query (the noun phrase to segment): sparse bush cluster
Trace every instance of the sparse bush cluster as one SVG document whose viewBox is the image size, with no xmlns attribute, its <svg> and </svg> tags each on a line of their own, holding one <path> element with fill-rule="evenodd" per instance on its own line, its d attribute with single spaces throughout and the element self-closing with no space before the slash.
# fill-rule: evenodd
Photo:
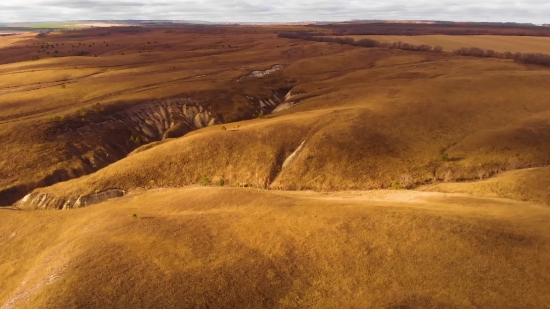
<svg viewBox="0 0 550 309">
<path fill-rule="evenodd" d="M 209 186 L 211 183 L 211 179 L 206 175 L 202 175 L 201 179 L 200 180 L 200 184 L 203 186 Z"/>
<path fill-rule="evenodd" d="M 134 142 L 135 144 L 139 146 L 140 145 L 142 144 L 141 138 L 138 136 L 134 137 L 133 134 L 130 138 L 130 141 Z"/>
</svg>

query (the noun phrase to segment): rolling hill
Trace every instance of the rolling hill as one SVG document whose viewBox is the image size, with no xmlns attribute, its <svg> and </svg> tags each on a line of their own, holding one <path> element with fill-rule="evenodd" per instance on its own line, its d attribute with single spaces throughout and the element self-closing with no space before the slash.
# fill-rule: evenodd
<svg viewBox="0 0 550 309">
<path fill-rule="evenodd" d="M 266 308 L 545 308 L 549 302 L 550 212 L 550 69 L 503 59 L 465 57 L 449 53 L 419 52 L 277 38 L 278 31 L 310 29 L 306 26 L 212 27 L 155 28 L 126 27 L 53 32 L 44 37 L 25 36 L 0 39 L 0 63 L 0 308 Z"/>
</svg>

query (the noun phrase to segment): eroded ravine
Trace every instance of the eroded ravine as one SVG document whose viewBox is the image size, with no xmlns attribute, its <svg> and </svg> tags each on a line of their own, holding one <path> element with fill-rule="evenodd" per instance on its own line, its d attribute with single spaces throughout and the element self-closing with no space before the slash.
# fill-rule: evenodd
<svg viewBox="0 0 550 309">
<path fill-rule="evenodd" d="M 66 141 L 68 154 L 79 168 L 75 168 L 68 170 L 57 170 L 32 184 L 16 185 L 0 191 L 0 206 L 8 206 L 25 197 L 24 204 L 33 205 L 28 208 L 39 209 L 64 209 L 82 207 L 90 203 L 82 202 L 89 198 L 81 196 L 59 198 L 42 194 L 38 196 L 32 196 L 28 194 L 35 189 L 76 178 L 92 173 L 124 158 L 136 149 L 144 145 L 170 138 L 177 138 L 195 130 L 214 125 L 224 123 L 219 114 L 208 102 L 202 102 L 192 97 L 179 97 L 140 103 L 112 112 L 87 110 L 88 114 L 80 118 L 66 119 L 53 126 L 48 134 L 57 138 Z M 280 88 L 272 91 L 271 96 L 261 97 L 245 96 L 251 108 L 249 114 L 243 116 L 241 120 L 257 117 L 261 113 L 270 113 L 285 102 L 285 97 L 289 93 L 289 88 Z"/>
</svg>

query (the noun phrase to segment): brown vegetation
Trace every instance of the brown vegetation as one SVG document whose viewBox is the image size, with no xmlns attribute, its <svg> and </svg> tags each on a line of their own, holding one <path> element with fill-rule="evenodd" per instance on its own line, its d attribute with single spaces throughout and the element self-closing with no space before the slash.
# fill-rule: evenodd
<svg viewBox="0 0 550 309">
<path fill-rule="evenodd" d="M 550 269 L 549 207 L 550 148 L 550 72 L 547 68 L 490 57 L 465 57 L 451 53 L 427 52 L 428 47 L 399 43 L 391 48 L 362 48 L 338 41 L 322 42 L 277 38 L 276 33 L 310 29 L 306 27 L 222 27 L 151 29 L 134 27 L 50 33 L 45 37 L 14 41 L 0 51 L 0 177 L 0 205 L 9 205 L 32 191 L 15 205 L 0 208 L 0 308 L 203 308 L 268 307 L 291 308 L 544 308 L 549 303 Z M 32 61 L 37 46 L 43 46 L 40 59 Z M 375 42 L 353 40 L 353 44 L 369 47 Z M 69 54 L 69 50 L 90 52 L 88 57 Z M 78 208 L 60 211 L 36 208 Z"/>
<path fill-rule="evenodd" d="M 550 250 L 549 209 L 525 203 L 475 198 L 451 194 L 415 193 L 410 191 L 344 192 L 331 194 L 258 192 L 254 190 L 217 187 L 158 190 L 136 194 L 79 210 L 26 212 L 0 209 L 0 305 L 4 308 L 134 308 L 143 307 L 166 308 L 257 308 L 261 307 L 300 308 L 469 308 L 474 305 L 485 308 L 545 308 L 550 300 L 547 289 L 550 284 Z"/>
</svg>

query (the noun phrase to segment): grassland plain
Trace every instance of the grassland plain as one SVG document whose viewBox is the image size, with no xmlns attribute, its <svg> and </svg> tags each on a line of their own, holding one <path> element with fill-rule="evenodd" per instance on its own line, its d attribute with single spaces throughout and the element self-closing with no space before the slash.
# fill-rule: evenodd
<svg viewBox="0 0 550 309">
<path fill-rule="evenodd" d="M 524 36 L 510 36 L 488 35 L 423 35 L 411 36 L 389 35 L 349 35 L 356 40 L 365 39 L 372 39 L 384 43 L 402 42 L 417 45 L 424 45 L 439 46 L 443 47 L 445 52 L 452 52 L 463 47 L 477 47 L 486 50 L 493 50 L 497 52 L 504 52 L 539 53 L 548 54 L 550 51 L 550 37 Z"/>
<path fill-rule="evenodd" d="M 9 205 L 29 192 L 38 197 L 0 208 L 0 308 L 237 308 L 546 308 L 550 300 L 546 287 L 550 286 L 550 207 L 550 126 L 550 69 L 499 59 L 475 59 L 447 53 L 424 53 L 282 39 L 275 36 L 286 27 L 270 28 L 269 27 L 161 29 L 134 28 L 102 29 L 52 33 L 44 38 L 29 38 L 0 49 L 0 109 L 0 205 Z M 125 196 L 87 207 L 64 211 L 51 210 L 33 211 L 41 201 L 55 200 L 49 206 L 112 189 L 125 190 Z M 189 116 L 175 98 L 195 109 L 187 130 L 173 124 Z M 148 129 L 160 131 L 155 135 L 144 134 Z"/>
<path fill-rule="evenodd" d="M 95 206 L 68 211 L 46 211 L 28 212 L 0 209 L 0 274 L 0 308 L 131 308 L 144 307 L 167 308 L 255 308 L 262 307 L 297 308 L 545 308 L 549 301 L 550 269 L 547 261 L 550 257 L 549 208 L 522 202 L 479 198 L 450 194 L 404 191 L 341 192 L 331 193 L 258 191 L 238 188 L 187 188 L 154 190 L 133 194 Z"/>
<path fill-rule="evenodd" d="M 288 66 L 284 71 L 287 77 L 294 78 L 301 72 L 325 76 L 338 64 L 344 73 L 319 81 L 313 80 L 299 84 L 291 90 L 299 104 L 289 109 L 265 118 L 215 126 L 195 131 L 181 138 L 167 141 L 115 163 L 91 175 L 38 190 L 60 197 L 95 193 L 112 188 L 128 190 L 145 187 L 174 187 L 199 183 L 203 174 L 216 181 L 232 179 L 241 184 L 282 189 L 347 190 L 364 190 L 390 187 L 396 183 L 400 187 L 410 187 L 424 184 L 486 178 L 508 170 L 549 165 L 549 106 L 544 98 L 550 71 L 543 69 L 532 70 L 503 60 L 454 59 L 428 60 L 422 56 L 383 50 L 365 50 L 357 49 L 344 56 L 348 59 L 372 57 L 378 61 L 358 62 L 359 69 L 347 69 L 335 55 L 321 61 L 306 59 Z M 286 167 L 282 169 L 282 163 L 304 141 L 304 146 Z M 440 153 L 448 153 L 448 160 L 442 160 Z M 525 88 L 517 91 L 518 82 Z"/>
<path fill-rule="evenodd" d="M 513 160 L 515 168 L 548 166 L 548 120 L 549 70 L 498 59 L 475 59 L 453 55 L 359 48 L 334 44 L 278 39 L 273 28 L 210 29 L 205 33 L 177 30 L 131 28 L 123 31 L 92 30 L 56 33 L 16 45 L 1 52 L 19 51 L 17 57 L 32 57 L 37 46 L 50 46 L 47 50 L 58 49 L 65 55 L 71 50 L 85 49 L 92 57 L 54 57 L 33 61 L 18 61 L 0 66 L 2 84 L 0 135 L 3 141 L 0 162 L 4 176 L 0 183 L 10 204 L 34 188 L 74 178 L 98 170 L 88 165 L 103 167 L 122 158 L 138 146 L 130 142 L 134 131 L 117 129 L 101 136 L 65 134 L 109 119 L 112 113 L 137 103 L 177 96 L 191 97 L 208 106 L 223 124 L 253 117 L 258 114 L 248 97 L 267 98 L 277 89 L 291 89 L 291 100 L 300 104 L 265 119 L 258 119 L 227 132 L 220 129 L 224 124 L 163 144 L 156 153 L 155 147 L 93 176 L 45 190 L 62 192 L 89 193 L 115 187 L 130 189 L 137 187 L 179 186 L 197 183 L 204 174 L 212 178 L 234 178 L 249 185 L 268 184 L 278 188 L 307 188 L 321 190 L 387 188 L 403 177 L 412 179 L 405 186 L 442 181 L 472 180 L 483 174 L 487 177 L 509 169 Z M 270 68 L 277 63 L 283 65 L 283 69 L 263 78 L 240 79 L 252 71 Z M 282 173 L 281 162 L 305 140 L 305 147 Z M 104 110 L 96 118 L 90 108 L 99 103 Z M 98 154 L 110 157 L 100 164 L 93 163 Z M 439 159 L 443 151 L 451 155 L 448 163 Z M 253 141 L 273 143 L 269 150 Z M 230 145 L 240 144 L 239 140 L 249 140 L 236 149 Z M 292 133 L 282 127 L 295 128 Z"/>
</svg>

